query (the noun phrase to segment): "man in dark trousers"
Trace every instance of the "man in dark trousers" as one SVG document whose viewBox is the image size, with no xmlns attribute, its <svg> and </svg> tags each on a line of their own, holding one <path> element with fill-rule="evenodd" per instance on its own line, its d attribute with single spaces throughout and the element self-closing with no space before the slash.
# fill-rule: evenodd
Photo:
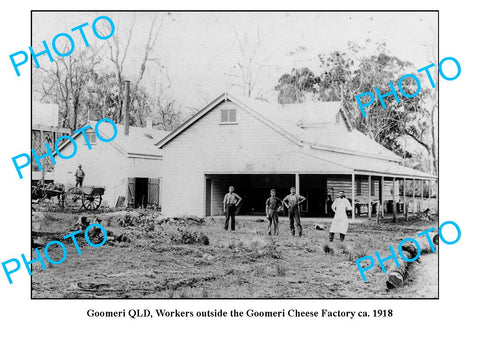
<svg viewBox="0 0 480 340">
<path fill-rule="evenodd" d="M 235 217 L 236 209 L 242 199 L 240 196 L 235 193 L 234 192 L 234 188 L 235 187 L 231 186 L 229 187 L 229 191 L 224 197 L 223 203 L 224 205 L 224 212 L 226 216 L 225 226 L 224 229 L 228 231 L 229 221 L 231 218 L 231 231 L 235 231 Z"/>
<path fill-rule="evenodd" d="M 84 171 L 82 170 L 82 166 L 80 165 L 78 165 L 78 168 L 75 173 L 76 180 L 76 184 L 75 187 L 79 187 L 82 188 L 83 182 L 85 175 Z"/>
<path fill-rule="evenodd" d="M 278 236 L 279 234 L 278 223 L 279 225 L 278 212 L 278 208 L 282 206 L 282 201 L 276 197 L 276 193 L 275 189 L 271 189 L 270 193 L 270 197 L 266 201 L 266 216 L 269 222 L 268 229 L 268 235 L 272 235 L 272 223 L 273 225 L 273 235 Z"/>
<path fill-rule="evenodd" d="M 288 213 L 290 222 L 290 229 L 293 237 L 295 234 L 295 224 L 298 229 L 298 234 L 300 238 L 302 235 L 302 227 L 300 221 L 300 212 L 299 208 L 300 204 L 307 200 L 302 196 L 296 193 L 296 187 L 291 187 L 290 191 L 290 195 L 288 195 L 283 199 L 283 203 L 286 207 L 288 209 Z"/>
</svg>

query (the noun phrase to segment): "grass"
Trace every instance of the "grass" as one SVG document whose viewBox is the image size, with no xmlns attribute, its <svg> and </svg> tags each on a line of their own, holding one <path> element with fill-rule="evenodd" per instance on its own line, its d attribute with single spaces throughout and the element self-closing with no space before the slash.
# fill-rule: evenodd
<svg viewBox="0 0 480 340">
<path fill-rule="evenodd" d="M 182 225 L 181 233 L 201 233 L 208 237 L 210 244 L 175 242 L 175 235 L 180 232 L 175 224 L 166 224 L 156 231 L 138 226 L 128 229 L 120 227 L 117 219 L 112 218 L 108 229 L 117 234 L 126 233 L 131 241 L 91 248 L 82 240 L 78 241 L 83 253 L 78 256 L 73 245 L 65 241 L 68 251 L 67 261 L 44 270 L 33 264 L 32 298 L 238 298 L 386 298 L 419 297 L 417 284 L 429 284 L 422 279 L 410 280 L 411 285 L 392 291 L 387 290 L 385 284 L 386 276 L 378 266 L 366 273 L 369 282 L 363 283 L 354 260 L 368 255 L 373 256 L 376 250 L 386 257 L 388 245 L 397 245 L 400 240 L 437 224 L 430 222 L 412 221 L 395 224 L 387 223 L 377 226 L 374 222 L 357 224 L 343 243 L 336 239 L 332 242 L 328 242 L 328 230 L 315 230 L 314 223 L 304 223 L 304 237 L 291 237 L 288 231 L 287 222 L 281 221 L 279 237 L 266 236 L 266 223 L 240 219 L 236 233 L 227 232 L 222 229 L 223 219 L 208 219 L 204 225 Z M 51 212 L 42 222 L 42 232 L 66 233 L 79 216 Z M 435 297 L 436 291 L 424 289 L 424 297 Z M 85 290 L 80 287 L 95 284 L 98 288 Z M 51 257 L 58 258 L 62 256 L 52 249 Z M 421 276 L 422 271 L 414 267 L 415 276 Z M 103 221 L 109 216 L 102 216 Z"/>
</svg>

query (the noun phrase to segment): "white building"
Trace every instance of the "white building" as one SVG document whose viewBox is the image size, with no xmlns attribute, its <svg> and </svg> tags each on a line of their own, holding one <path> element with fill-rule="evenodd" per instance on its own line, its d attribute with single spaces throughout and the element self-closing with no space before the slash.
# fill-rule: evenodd
<svg viewBox="0 0 480 340">
<path fill-rule="evenodd" d="M 67 189 L 75 184 L 75 173 L 80 163 L 85 173 L 84 185 L 104 186 L 106 190 L 103 197 L 102 206 L 115 207 L 121 198 L 130 206 L 137 207 L 149 204 L 161 205 L 160 198 L 160 178 L 159 171 L 162 158 L 162 151 L 155 147 L 154 143 L 166 136 L 169 132 L 151 128 L 127 127 L 117 124 L 118 134 L 112 142 L 103 142 L 97 139 L 94 130 L 96 122 L 90 122 L 92 129 L 87 129 L 89 139 L 92 145 L 92 149 L 88 149 L 87 145 L 81 133 L 72 136 L 77 143 L 77 153 L 72 159 L 62 159 L 57 156 L 54 174 L 54 181 L 65 184 Z M 113 134 L 113 127 L 107 123 L 101 123 L 99 127 L 99 134 L 106 139 L 110 138 Z M 73 152 L 72 143 L 67 142 L 58 149 L 64 155 L 69 155 Z"/>
<path fill-rule="evenodd" d="M 328 216 L 328 203 L 341 189 L 355 205 L 357 213 L 370 216 L 379 205 L 382 213 L 406 201 L 405 191 L 399 192 L 399 183 L 408 180 L 414 181 L 418 188 L 428 184 L 428 193 L 436 176 L 403 166 L 400 157 L 353 128 L 337 102 L 279 105 L 237 97 L 226 93 L 219 96 L 178 128 L 156 144 L 163 152 L 162 169 L 162 212 L 166 215 L 196 215 L 200 216 L 221 215 L 223 211 L 222 200 L 230 185 L 234 185 L 238 194 L 243 198 L 239 214 L 264 213 L 265 203 L 271 188 L 275 188 L 279 197 L 284 197 L 292 186 L 296 186 L 297 191 L 307 198 L 303 213 L 313 216 Z"/>
</svg>

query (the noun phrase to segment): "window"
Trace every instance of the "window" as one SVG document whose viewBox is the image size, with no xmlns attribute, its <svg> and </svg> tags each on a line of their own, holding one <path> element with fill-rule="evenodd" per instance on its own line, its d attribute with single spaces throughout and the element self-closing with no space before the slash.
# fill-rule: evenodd
<svg viewBox="0 0 480 340">
<path fill-rule="evenodd" d="M 231 109 L 229 110 L 221 110 L 221 123 L 226 124 L 233 123 L 237 123 L 237 118 L 236 111 L 235 109 Z"/>
<path fill-rule="evenodd" d="M 375 194 L 375 183 L 372 179 L 371 181 L 371 195 L 374 196 Z"/>
<path fill-rule="evenodd" d="M 96 144 L 96 136 L 94 132 L 86 132 L 87 137 L 90 142 L 90 144 Z M 84 139 L 84 144 L 86 144 L 86 142 Z"/>
<path fill-rule="evenodd" d="M 356 180 L 356 195 L 361 195 L 361 180 Z"/>
</svg>

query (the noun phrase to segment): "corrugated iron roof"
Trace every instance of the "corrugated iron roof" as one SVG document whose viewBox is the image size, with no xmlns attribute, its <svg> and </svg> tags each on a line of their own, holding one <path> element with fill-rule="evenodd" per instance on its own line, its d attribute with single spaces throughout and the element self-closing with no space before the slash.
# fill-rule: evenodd
<svg viewBox="0 0 480 340">
<path fill-rule="evenodd" d="M 397 161 L 401 161 L 400 157 L 380 144 L 353 128 L 349 127 L 348 118 L 341 114 L 347 121 L 347 128 L 346 129 L 341 125 L 336 124 L 336 117 L 340 110 L 341 106 L 341 102 L 315 102 L 299 103 L 282 105 L 269 103 L 239 96 L 233 96 L 238 100 L 295 136 L 303 142 L 323 148 L 372 156 Z"/>
<path fill-rule="evenodd" d="M 118 136 L 110 143 L 113 143 L 130 155 L 138 155 L 161 156 L 163 152 L 154 145 L 157 141 L 163 138 L 169 134 L 169 131 L 160 130 L 151 128 L 134 127 L 130 126 L 128 135 L 124 135 L 124 125 L 120 124 L 116 124 Z M 111 124 L 105 123 L 99 124 L 99 133 L 105 138 L 110 138 L 113 134 L 113 128 Z M 92 121 L 89 125 L 95 126 L 96 122 Z"/>
<path fill-rule="evenodd" d="M 353 155 L 340 154 L 333 152 L 326 153 L 325 151 L 321 150 L 310 149 L 301 151 L 319 160 L 327 160 L 331 163 L 344 168 L 351 172 L 361 173 L 363 172 L 371 174 L 375 173 L 379 175 L 386 175 L 398 177 L 436 178 L 435 176 L 415 169 L 404 166 L 396 162 L 380 159 L 369 158 Z M 332 167 L 331 171 L 337 169 L 337 167 Z"/>
<path fill-rule="evenodd" d="M 162 154 L 162 150 L 155 146 L 155 142 L 167 136 L 171 132 L 152 128 L 134 127 L 130 126 L 128 135 L 124 135 L 124 125 L 120 124 L 115 124 L 117 128 L 117 136 L 110 143 L 119 150 L 128 156 L 136 156 L 140 157 L 143 156 L 159 158 Z M 101 123 L 98 128 L 100 135 L 105 139 L 110 139 L 113 135 L 113 126 L 108 123 Z M 97 121 L 91 121 L 85 125 L 89 125 L 93 128 L 85 131 L 87 132 L 93 132 L 96 125 Z M 65 142 L 59 148 L 60 152 L 70 142 Z M 82 132 L 73 135 L 72 138 L 76 139 Z"/>
<path fill-rule="evenodd" d="M 224 100 L 230 100 L 254 115 L 268 125 L 296 143 L 300 149 L 298 156 L 290 155 L 291 163 L 297 165 L 298 171 L 305 169 L 316 169 L 320 172 L 345 173 L 366 173 L 399 177 L 436 178 L 436 176 L 401 165 L 402 159 L 397 155 L 372 139 L 351 127 L 348 119 L 342 111 L 340 102 L 315 102 L 281 105 L 224 93 L 211 102 L 183 124 L 156 144 L 160 149 Z M 345 120 L 345 125 L 335 123 L 339 113 Z"/>
</svg>

